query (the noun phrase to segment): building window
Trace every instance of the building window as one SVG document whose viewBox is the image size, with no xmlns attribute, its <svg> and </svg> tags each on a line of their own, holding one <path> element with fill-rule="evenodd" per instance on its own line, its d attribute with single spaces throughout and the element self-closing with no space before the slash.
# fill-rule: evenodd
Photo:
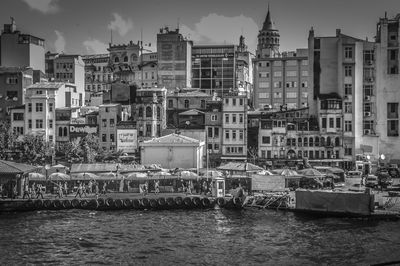
<svg viewBox="0 0 400 266">
<path fill-rule="evenodd" d="M 352 103 L 350 102 L 345 102 L 344 105 L 345 109 L 345 113 L 352 113 Z"/>
<path fill-rule="evenodd" d="M 270 144 L 271 142 L 270 136 L 263 136 L 262 139 L 262 143 L 265 144 Z"/>
<path fill-rule="evenodd" d="M 115 142 L 115 139 L 114 134 L 110 134 L 110 142 Z"/>
<path fill-rule="evenodd" d="M 102 134 L 102 142 L 107 142 L 107 134 Z"/>
<path fill-rule="evenodd" d="M 387 136 L 399 136 L 399 103 L 387 103 Z"/>
<path fill-rule="evenodd" d="M 323 117 L 322 120 L 322 128 L 327 128 L 327 118 Z"/>
<path fill-rule="evenodd" d="M 51 119 L 49 119 L 49 128 L 52 129 L 53 127 L 53 120 Z"/>
<path fill-rule="evenodd" d="M 282 93 L 280 92 L 274 92 L 274 98 L 282 98 Z"/>
<path fill-rule="evenodd" d="M 170 99 L 168 102 L 168 108 L 173 108 L 173 100 Z"/>
<path fill-rule="evenodd" d="M 344 84 L 345 90 L 345 95 L 352 95 L 352 84 Z"/>
<path fill-rule="evenodd" d="M 52 112 L 53 110 L 53 103 L 49 103 L 49 112 Z"/>
<path fill-rule="evenodd" d="M 228 105 L 229 103 L 229 98 L 225 98 L 225 104 Z"/>
<path fill-rule="evenodd" d="M 243 114 L 239 114 L 239 123 L 243 123 L 244 119 L 244 115 Z"/>
<path fill-rule="evenodd" d="M 269 93 L 263 92 L 264 93 L 259 93 L 259 99 L 264 99 L 269 98 Z"/>
<path fill-rule="evenodd" d="M 36 112 L 43 112 L 43 103 L 36 103 L 35 107 L 36 105 Z"/>
<path fill-rule="evenodd" d="M 114 127 L 115 125 L 115 120 L 114 119 L 110 119 L 109 123 L 110 121 L 110 127 Z"/>
<path fill-rule="evenodd" d="M 282 86 L 282 82 L 281 81 L 277 81 L 275 82 L 274 83 L 274 88 L 281 88 Z"/>
<path fill-rule="evenodd" d="M 32 112 L 32 103 L 28 103 L 28 112 Z"/>
<path fill-rule="evenodd" d="M 210 127 L 208 129 L 208 137 L 211 138 L 213 137 L 213 129 L 214 128 Z"/>
<path fill-rule="evenodd" d="M 28 128 L 31 129 L 32 129 L 32 121 L 30 118 L 28 121 Z"/>
<path fill-rule="evenodd" d="M 374 60 L 374 50 L 365 50 L 363 54 L 364 63 L 368 65 L 372 65 Z"/>
<path fill-rule="evenodd" d="M 244 102 L 243 98 L 240 98 L 239 101 L 239 105 L 242 106 L 243 106 Z"/>
<path fill-rule="evenodd" d="M 18 84 L 18 77 L 12 76 L 11 77 L 7 77 L 6 82 L 8 84 Z"/>
<path fill-rule="evenodd" d="M 308 82 L 306 81 L 302 81 L 301 86 L 303 88 L 307 88 L 308 86 Z"/>
<path fill-rule="evenodd" d="M 102 127 L 107 127 L 107 120 L 106 119 L 102 119 Z"/>
<path fill-rule="evenodd" d="M 352 121 L 347 121 L 349 120 L 345 121 L 345 132 L 352 132 Z"/>
<path fill-rule="evenodd" d="M 63 136 L 63 131 L 62 127 L 59 127 L 58 132 L 58 136 L 61 137 Z"/>
<path fill-rule="evenodd" d="M 206 100 L 201 100 L 200 103 L 200 107 L 201 109 L 205 109 L 206 106 L 205 101 Z"/>
<path fill-rule="evenodd" d="M 138 115 L 141 119 L 143 116 L 143 107 L 139 107 L 138 111 Z"/>
<path fill-rule="evenodd" d="M 344 151 L 344 155 L 347 156 L 352 156 L 352 148 L 345 147 Z"/>
<path fill-rule="evenodd" d="M 239 140 L 243 140 L 244 135 L 243 130 L 239 130 Z"/>
<path fill-rule="evenodd" d="M 187 100 L 184 100 L 184 108 L 189 108 L 189 100 L 185 99 Z"/>
<path fill-rule="evenodd" d="M 270 83 L 269 82 L 261 81 L 263 82 L 259 82 L 259 88 L 269 88 L 270 87 Z"/>
<path fill-rule="evenodd" d="M 147 106 L 146 109 L 146 117 L 152 117 L 152 108 L 149 106 Z"/>
<path fill-rule="evenodd" d="M 235 106 L 236 106 L 236 99 L 234 97 L 232 100 L 232 105 Z"/>
<path fill-rule="evenodd" d="M 229 123 L 229 114 L 225 114 L 225 123 Z"/>
<path fill-rule="evenodd" d="M 230 137 L 229 130 L 226 130 L 225 133 L 225 139 L 227 139 L 227 141 Z"/>
<path fill-rule="evenodd" d="M 41 119 L 36 119 L 36 128 L 38 129 L 42 129 L 43 127 L 43 120 Z"/>
<path fill-rule="evenodd" d="M 293 77 L 297 76 L 297 71 L 286 71 L 286 76 L 289 77 Z"/>
<path fill-rule="evenodd" d="M 236 130 L 232 130 L 232 140 L 236 140 Z"/>
<path fill-rule="evenodd" d="M 274 77 L 281 77 L 282 76 L 282 72 L 280 71 L 274 71 Z"/>
<path fill-rule="evenodd" d="M 334 118 L 329 118 L 329 128 L 334 128 Z"/>
<path fill-rule="evenodd" d="M 287 92 L 286 96 L 288 100 L 289 99 L 293 99 L 297 98 L 297 92 Z"/>
<path fill-rule="evenodd" d="M 161 118 L 161 110 L 159 106 L 158 105 L 156 109 L 157 115 L 156 113 L 157 119 L 158 120 L 162 119 Z"/>
<path fill-rule="evenodd" d="M 341 119 L 342 118 L 338 117 L 336 119 L 336 127 L 337 129 L 341 129 Z"/>
<path fill-rule="evenodd" d="M 307 70 L 303 70 L 301 73 L 303 77 L 308 76 L 308 71 Z"/>
<path fill-rule="evenodd" d="M 232 123 L 236 123 L 236 114 L 232 114 Z"/>
<path fill-rule="evenodd" d="M 217 121 L 217 115 L 211 115 L 211 121 Z"/>
<path fill-rule="evenodd" d="M 345 77 L 352 77 L 352 66 L 345 66 L 344 69 L 345 73 Z"/>
<path fill-rule="evenodd" d="M 348 46 L 344 48 L 345 58 L 346 59 L 352 59 L 353 57 L 353 49 L 352 47 L 348 47 Z"/>
<path fill-rule="evenodd" d="M 68 131 L 67 127 L 64 127 L 63 132 L 64 130 L 64 136 L 68 136 Z"/>
</svg>

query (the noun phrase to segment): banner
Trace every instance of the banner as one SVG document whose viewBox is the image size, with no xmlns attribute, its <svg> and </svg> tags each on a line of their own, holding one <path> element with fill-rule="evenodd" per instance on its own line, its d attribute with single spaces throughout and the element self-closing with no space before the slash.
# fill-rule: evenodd
<svg viewBox="0 0 400 266">
<path fill-rule="evenodd" d="M 121 150 L 126 153 L 135 153 L 137 148 L 137 130 L 135 129 L 117 129 L 117 150 Z"/>
<path fill-rule="evenodd" d="M 76 138 L 79 137 L 84 137 L 88 134 L 97 134 L 98 132 L 98 127 L 97 125 L 85 124 L 70 124 L 69 127 L 69 133 L 70 139 Z"/>
</svg>

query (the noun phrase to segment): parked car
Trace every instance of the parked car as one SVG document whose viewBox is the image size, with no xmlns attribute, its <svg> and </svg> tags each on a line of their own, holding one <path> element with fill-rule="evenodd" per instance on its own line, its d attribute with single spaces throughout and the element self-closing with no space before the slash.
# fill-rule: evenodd
<svg viewBox="0 0 400 266">
<path fill-rule="evenodd" d="M 378 177 L 374 175 L 369 175 L 366 177 L 366 181 L 365 186 L 368 187 L 373 188 L 377 188 L 379 183 L 378 181 Z"/>
</svg>

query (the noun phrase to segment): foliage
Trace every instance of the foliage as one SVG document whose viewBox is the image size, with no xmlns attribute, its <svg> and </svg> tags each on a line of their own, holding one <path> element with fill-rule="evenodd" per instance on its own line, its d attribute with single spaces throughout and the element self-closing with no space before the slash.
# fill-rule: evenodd
<svg viewBox="0 0 400 266">
<path fill-rule="evenodd" d="M 15 139 L 16 141 L 16 135 L 12 133 L 10 123 L 5 121 L 1 121 L 0 124 L 0 159 L 8 159 L 10 151 L 13 150 Z"/>
</svg>

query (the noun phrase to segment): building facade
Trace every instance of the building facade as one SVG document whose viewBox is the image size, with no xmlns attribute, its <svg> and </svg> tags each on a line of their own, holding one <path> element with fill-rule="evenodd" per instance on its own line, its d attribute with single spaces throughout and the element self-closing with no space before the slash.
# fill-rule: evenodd
<svg viewBox="0 0 400 266">
<path fill-rule="evenodd" d="M 11 108 L 24 104 L 25 100 L 25 92 L 27 87 L 33 84 L 33 71 L 31 68 L 9 67 L 0 67 L 0 120 L 10 119 L 10 112 Z"/>
<path fill-rule="evenodd" d="M 114 80 L 124 81 L 130 84 L 137 82 L 137 78 L 136 76 L 139 69 L 138 67 L 140 63 L 140 48 L 139 44 L 136 44 L 131 41 L 127 44 L 120 44 L 114 45 L 110 44 L 108 49 L 110 58 L 109 64 L 113 72 Z"/>
<path fill-rule="evenodd" d="M 161 29 L 157 36 L 157 47 L 158 69 L 158 86 L 164 87 L 168 90 L 173 90 L 177 88 L 187 88 L 191 87 L 191 75 L 192 45 L 193 45 L 192 41 L 185 39 L 177 28 L 174 32 L 167 27 Z"/>
<path fill-rule="evenodd" d="M 122 109 L 120 104 L 104 104 L 99 106 L 99 131 L 100 145 L 104 151 L 116 151 L 117 123 L 121 122 L 121 115 Z"/>
<path fill-rule="evenodd" d="M 258 35 L 258 42 L 256 56 L 253 61 L 254 67 L 254 91 L 253 98 L 254 108 L 265 110 L 273 109 L 276 111 L 284 109 L 295 109 L 308 106 L 308 81 L 309 77 L 308 68 L 308 49 L 298 49 L 294 52 L 279 52 L 279 41 L 280 35 L 271 18 L 269 9 L 264 23 Z"/>
<path fill-rule="evenodd" d="M 4 28 L 0 37 L 0 66 L 13 67 L 29 67 L 35 70 L 39 70 L 45 73 L 44 39 L 40 38 L 27 34 L 22 34 L 17 28 L 14 18 L 11 18 L 11 24 L 4 24 Z"/>
</svg>

